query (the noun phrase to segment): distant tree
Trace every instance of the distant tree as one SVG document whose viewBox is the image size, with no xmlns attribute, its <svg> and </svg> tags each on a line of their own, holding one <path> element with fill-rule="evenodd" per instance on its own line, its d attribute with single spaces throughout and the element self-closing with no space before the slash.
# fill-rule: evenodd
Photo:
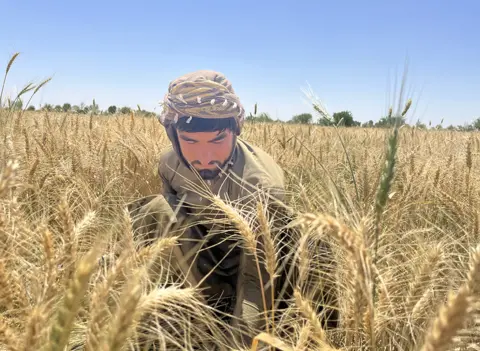
<svg viewBox="0 0 480 351">
<path fill-rule="evenodd" d="M 89 106 L 89 111 L 93 114 L 95 115 L 99 113 L 100 111 L 100 110 L 97 104 L 96 103 L 95 99 L 93 99 L 92 105 Z"/>
<path fill-rule="evenodd" d="M 42 110 L 50 112 L 53 111 L 54 107 L 53 109 L 53 105 L 49 104 L 45 104 L 42 109 Z"/>
<path fill-rule="evenodd" d="M 365 128 L 372 128 L 374 126 L 374 122 L 371 120 L 369 120 L 369 121 L 362 124 L 361 126 Z"/>
<path fill-rule="evenodd" d="M 120 109 L 120 113 L 123 114 L 127 114 L 131 113 L 132 109 L 131 111 L 131 108 L 127 107 L 123 107 Z"/>
<path fill-rule="evenodd" d="M 474 120 L 473 124 L 473 128 L 477 130 L 480 130 L 480 117 L 478 118 L 475 120 Z"/>
<path fill-rule="evenodd" d="M 415 125 L 416 128 L 421 129 L 427 129 L 427 126 L 423 123 L 419 122 L 421 121 L 419 120 L 418 119 Z"/>
<path fill-rule="evenodd" d="M 460 126 L 457 127 L 458 130 L 463 131 L 472 131 L 476 130 L 473 122 L 472 124 L 465 123 L 464 125 Z"/>
<path fill-rule="evenodd" d="M 64 103 L 62 107 L 62 109 L 64 112 L 68 112 L 71 111 L 72 107 L 70 103 Z"/>
<path fill-rule="evenodd" d="M 248 121 L 253 122 L 264 123 L 268 123 L 273 122 L 273 120 L 268 113 L 263 112 L 255 116 L 250 114 L 246 119 Z"/>
<path fill-rule="evenodd" d="M 63 111 L 62 106 L 58 105 L 56 105 L 54 109 L 56 112 L 62 112 Z"/>
<path fill-rule="evenodd" d="M 31 106 L 28 106 L 27 111 L 35 111 L 35 107 L 33 105 L 29 105 Z"/>
<path fill-rule="evenodd" d="M 323 126 L 332 126 L 334 124 L 333 119 L 330 119 L 324 116 L 320 118 L 319 119 L 317 122 L 318 125 Z"/>
<path fill-rule="evenodd" d="M 398 125 L 400 126 L 405 124 L 405 120 L 404 117 L 400 116 L 398 117 L 394 117 L 389 115 L 389 116 L 382 117 L 375 125 L 377 127 L 383 127 L 388 128 L 392 127 L 397 124 Z"/>
<path fill-rule="evenodd" d="M 110 106 L 108 108 L 108 113 L 111 114 L 115 114 L 117 110 L 117 107 L 114 105 Z"/>
<path fill-rule="evenodd" d="M 336 125 L 340 125 L 348 127 L 358 125 L 358 122 L 354 121 L 352 114 L 350 111 L 340 111 L 342 112 L 337 112 L 333 114 L 333 120 Z"/>
<path fill-rule="evenodd" d="M 273 122 L 273 120 L 269 114 L 264 112 L 261 113 L 257 115 L 258 108 L 258 104 L 256 102 L 254 106 L 254 111 L 252 115 L 251 111 L 248 116 L 245 117 L 245 120 L 251 122 L 268 123 Z"/>
<path fill-rule="evenodd" d="M 292 117 L 291 122 L 291 123 L 302 124 L 309 124 L 311 123 L 313 119 L 312 114 L 308 113 L 301 113 L 303 114 L 299 114 Z"/>
<path fill-rule="evenodd" d="M 84 103 L 81 103 L 80 106 L 76 105 L 75 105 L 72 107 L 73 111 L 79 114 L 83 114 L 87 113 L 87 108 Z"/>
</svg>

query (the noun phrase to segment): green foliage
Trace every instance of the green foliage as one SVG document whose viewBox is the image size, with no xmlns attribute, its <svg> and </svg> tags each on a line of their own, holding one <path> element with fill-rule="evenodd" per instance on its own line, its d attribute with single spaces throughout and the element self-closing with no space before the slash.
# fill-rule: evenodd
<svg viewBox="0 0 480 351">
<path fill-rule="evenodd" d="M 83 103 L 81 103 L 79 107 L 79 105 L 74 105 L 72 108 L 75 113 L 81 114 L 85 114 L 87 112 L 86 109 L 85 104 Z"/>
<path fill-rule="evenodd" d="M 321 126 L 342 126 L 346 127 L 361 126 L 360 122 L 354 120 L 352 113 L 349 111 L 342 111 L 334 113 L 331 117 L 317 111 L 321 114 L 317 124 Z M 366 126 L 373 126 L 373 121 L 370 121 L 363 125 Z M 371 123 L 371 125 L 368 124 Z"/>
<path fill-rule="evenodd" d="M 475 120 L 474 120 L 473 124 L 473 128 L 476 130 L 480 130 L 480 117 L 478 118 Z"/>
<path fill-rule="evenodd" d="M 421 129 L 427 129 L 427 126 L 423 123 L 420 122 L 420 120 L 418 120 L 415 125 L 416 128 Z"/>
<path fill-rule="evenodd" d="M 300 124 L 308 124 L 312 123 L 313 118 L 311 113 L 303 113 L 301 114 L 296 115 L 291 119 L 291 123 Z"/>
<path fill-rule="evenodd" d="M 123 114 L 130 114 L 132 112 L 131 108 L 124 106 L 126 107 L 122 107 L 120 110 L 120 113 Z"/>
<path fill-rule="evenodd" d="M 96 102 L 94 98 L 92 104 L 89 109 L 91 113 L 95 115 L 99 113 L 100 111 L 98 105 L 97 106 Z"/>
<path fill-rule="evenodd" d="M 35 107 L 33 105 L 29 105 L 31 106 L 28 106 L 27 111 L 35 111 Z"/>
<path fill-rule="evenodd" d="M 340 111 L 342 112 L 337 112 L 332 115 L 334 123 L 338 126 L 347 126 L 345 127 L 359 126 L 360 122 L 355 121 L 351 112 L 349 111 Z"/>
<path fill-rule="evenodd" d="M 63 111 L 62 106 L 58 105 L 56 105 L 54 109 L 56 113 L 57 112 L 62 112 Z"/>
<path fill-rule="evenodd" d="M 374 126 L 378 127 L 390 128 L 396 125 L 400 126 L 405 124 L 405 120 L 403 116 L 393 116 L 389 115 L 389 116 L 382 117 Z"/>
<path fill-rule="evenodd" d="M 268 113 L 263 112 L 258 115 L 257 114 L 258 109 L 258 105 L 259 104 L 255 103 L 254 108 L 254 114 L 250 113 L 248 116 L 246 116 L 245 120 L 249 122 L 268 123 L 274 122 L 273 120 Z"/>
<path fill-rule="evenodd" d="M 54 109 L 53 105 L 49 104 L 45 104 L 42 108 L 43 111 L 52 112 Z"/>
<path fill-rule="evenodd" d="M 12 105 L 12 109 L 15 110 L 22 110 L 23 108 L 23 100 L 19 98 L 17 98 Z"/>
<path fill-rule="evenodd" d="M 70 112 L 72 108 L 71 104 L 69 103 L 64 103 L 62 107 L 62 110 L 65 112 Z"/>
<path fill-rule="evenodd" d="M 117 111 L 117 107 L 114 105 L 110 106 L 109 106 L 107 111 L 108 111 L 109 114 L 115 114 Z"/>
<path fill-rule="evenodd" d="M 272 122 L 272 120 L 269 115 L 270 114 L 264 113 L 259 114 L 261 115 L 255 116 L 251 114 L 250 115 L 246 117 L 246 120 L 250 122 Z"/>
<path fill-rule="evenodd" d="M 474 126 L 474 124 L 469 124 L 465 123 L 464 125 L 460 126 L 459 126 L 456 128 L 460 131 L 472 131 L 476 130 Z"/>
</svg>

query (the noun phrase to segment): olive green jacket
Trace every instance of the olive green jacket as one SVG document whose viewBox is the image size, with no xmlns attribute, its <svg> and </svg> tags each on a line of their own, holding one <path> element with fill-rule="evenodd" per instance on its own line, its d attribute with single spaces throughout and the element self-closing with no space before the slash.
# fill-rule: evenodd
<svg viewBox="0 0 480 351">
<path fill-rule="evenodd" d="M 179 211 L 180 215 L 192 215 L 199 220 L 206 219 L 204 224 L 210 231 L 213 227 L 207 219 L 215 213 L 220 216 L 218 212 L 211 210 L 216 206 L 211 206 L 211 202 L 208 198 L 208 192 L 219 197 L 236 208 L 244 215 L 249 216 L 245 211 L 251 210 L 250 215 L 255 215 L 258 199 L 262 199 L 262 203 L 265 204 L 265 194 L 269 194 L 271 198 L 284 201 L 284 175 L 282 170 L 272 157 L 258 147 L 249 144 L 241 139 L 237 139 L 237 145 L 229 166 L 215 179 L 209 182 L 201 181 L 198 175 L 186 166 L 173 148 L 168 149 L 161 155 L 158 170 L 163 183 L 163 195 L 175 212 L 180 202 L 185 210 Z M 254 305 L 259 310 L 263 310 L 263 305 L 257 267 L 252 254 L 245 255 L 245 251 L 241 251 L 244 256 L 238 259 L 242 260 L 243 269 L 241 298 Z M 260 263 L 264 285 L 269 281 L 262 262 Z M 257 249 L 261 251 L 261 246 Z"/>
</svg>

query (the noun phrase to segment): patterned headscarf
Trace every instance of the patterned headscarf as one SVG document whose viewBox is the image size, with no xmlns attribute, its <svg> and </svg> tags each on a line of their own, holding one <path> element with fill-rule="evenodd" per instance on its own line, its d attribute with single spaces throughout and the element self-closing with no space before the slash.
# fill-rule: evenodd
<svg viewBox="0 0 480 351">
<path fill-rule="evenodd" d="M 165 96 L 162 104 L 164 109 L 159 117 L 161 124 L 167 127 L 175 124 L 180 117 L 197 118 L 222 118 L 233 117 L 237 120 L 238 133 L 239 135 L 245 116 L 245 111 L 229 80 L 221 73 L 208 70 L 202 70 L 186 74 L 172 81 L 169 86 L 168 92 Z"/>
</svg>

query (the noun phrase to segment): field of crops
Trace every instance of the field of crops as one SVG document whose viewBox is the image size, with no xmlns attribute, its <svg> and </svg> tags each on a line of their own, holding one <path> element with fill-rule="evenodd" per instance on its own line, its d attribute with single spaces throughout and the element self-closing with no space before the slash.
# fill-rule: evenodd
<svg viewBox="0 0 480 351">
<path fill-rule="evenodd" d="M 400 129 L 396 144 L 389 129 L 333 128 L 277 124 L 246 124 L 242 137 L 270 153 L 285 170 L 288 183 L 289 206 L 296 213 L 298 226 L 304 236 L 290 249 L 297 257 L 296 264 L 304 276 L 287 310 L 279 311 L 256 347 L 275 344 L 278 350 L 479 350 L 480 334 L 477 324 L 480 282 L 479 167 L 480 140 L 477 134 L 446 131 L 422 131 L 406 127 Z M 234 345 L 227 329 L 199 299 L 197 290 L 170 279 L 162 254 L 175 245 L 175 240 L 161 240 L 156 246 L 137 250 L 132 235 L 131 220 L 125 211 L 126 204 L 134 199 L 162 191 L 157 169 L 159 155 L 170 143 L 157 119 L 125 114 L 111 117 L 39 112 L 16 113 L 0 110 L 0 282 L 0 348 L 11 350 L 64 350 L 65 344 L 74 349 L 101 350 L 140 349 L 138 339 L 156 338 L 159 349 L 243 349 Z M 317 314 L 316 290 L 322 283 L 322 270 L 314 247 L 318 239 L 329 241 L 334 249 L 338 269 L 329 279 L 337 284 L 339 293 L 340 327 L 334 330 L 324 330 Z M 279 268 L 282 257 L 272 254 L 267 263 Z M 98 259 L 109 255 L 108 265 Z"/>
</svg>

